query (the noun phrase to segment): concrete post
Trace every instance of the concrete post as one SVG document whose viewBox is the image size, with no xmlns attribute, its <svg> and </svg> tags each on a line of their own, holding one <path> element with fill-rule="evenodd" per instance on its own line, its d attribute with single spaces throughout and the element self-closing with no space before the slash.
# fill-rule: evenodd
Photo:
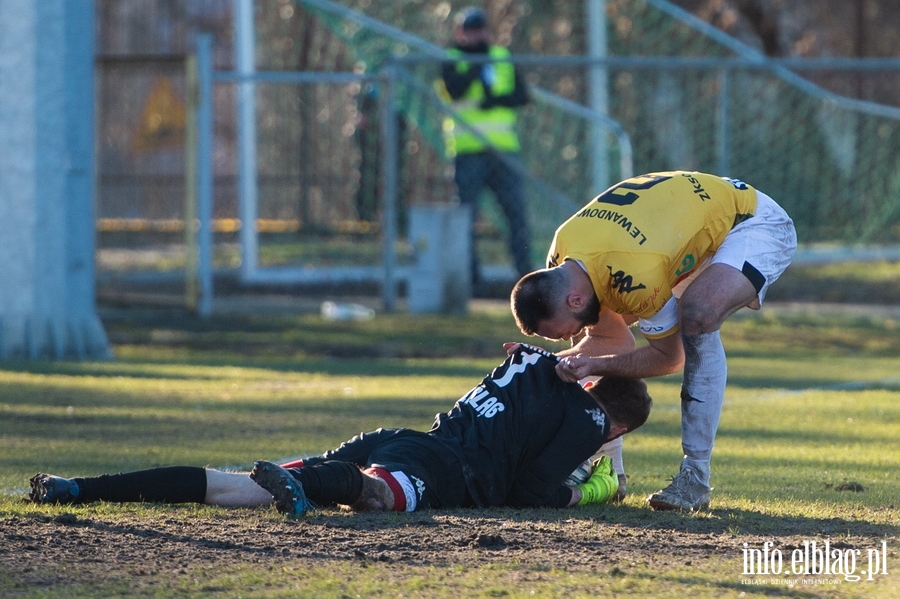
<svg viewBox="0 0 900 599">
<path fill-rule="evenodd" d="M 109 343 L 95 310 L 93 190 L 94 186 L 93 107 L 93 3 L 89 0 L 0 0 L 0 149 L 0 232 L 0 358 L 110 358 Z"/>
<path fill-rule="evenodd" d="M 455 205 L 423 205 L 409 207 L 409 241 L 414 250 L 415 262 L 410 271 L 408 287 L 408 311 L 413 313 L 467 314 L 472 293 L 470 268 L 471 254 L 471 219 L 469 206 Z"/>
</svg>

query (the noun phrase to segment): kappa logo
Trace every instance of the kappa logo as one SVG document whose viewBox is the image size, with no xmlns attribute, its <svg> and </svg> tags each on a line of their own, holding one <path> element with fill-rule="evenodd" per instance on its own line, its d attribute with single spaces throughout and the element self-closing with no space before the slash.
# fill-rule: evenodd
<svg viewBox="0 0 900 599">
<path fill-rule="evenodd" d="M 597 426 L 601 427 L 605 426 L 606 420 L 606 414 L 602 410 L 598 408 L 592 409 L 585 409 L 585 412 L 591 416 Z"/>
<path fill-rule="evenodd" d="M 607 265 L 609 271 L 612 279 L 611 286 L 612 288 L 620 293 L 630 293 L 636 290 L 644 289 L 647 287 L 643 284 L 634 285 L 632 275 L 627 275 L 621 270 L 614 273 L 611 266 Z"/>
<path fill-rule="evenodd" d="M 410 478 L 414 481 L 419 501 L 422 499 L 426 487 L 425 482 L 413 475 L 409 475 L 409 479 Z"/>
</svg>

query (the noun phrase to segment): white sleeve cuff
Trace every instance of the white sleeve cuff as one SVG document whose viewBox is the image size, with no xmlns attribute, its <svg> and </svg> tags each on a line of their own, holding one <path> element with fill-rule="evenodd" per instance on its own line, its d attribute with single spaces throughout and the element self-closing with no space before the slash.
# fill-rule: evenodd
<svg viewBox="0 0 900 599">
<path fill-rule="evenodd" d="M 651 317 L 639 319 L 639 328 L 644 336 L 649 337 L 659 337 L 664 336 L 678 325 L 677 299 L 673 296 L 666 303 L 661 310 Z"/>
</svg>

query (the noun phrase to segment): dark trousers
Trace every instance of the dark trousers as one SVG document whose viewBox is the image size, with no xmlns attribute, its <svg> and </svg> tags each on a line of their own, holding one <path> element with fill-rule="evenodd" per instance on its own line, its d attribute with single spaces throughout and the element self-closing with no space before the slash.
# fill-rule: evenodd
<svg viewBox="0 0 900 599">
<path fill-rule="evenodd" d="M 477 204 L 478 198 L 485 186 L 493 192 L 507 220 L 509 231 L 509 250 L 519 277 L 533 271 L 530 255 L 531 236 L 523 183 L 520 174 L 513 169 L 502 159 L 500 153 L 486 152 L 457 155 L 455 161 L 455 180 L 461 204 L 471 206 L 473 227 L 477 219 Z M 477 282 L 479 276 L 477 252 L 473 242 L 472 251 L 472 271 L 473 281 Z"/>
</svg>

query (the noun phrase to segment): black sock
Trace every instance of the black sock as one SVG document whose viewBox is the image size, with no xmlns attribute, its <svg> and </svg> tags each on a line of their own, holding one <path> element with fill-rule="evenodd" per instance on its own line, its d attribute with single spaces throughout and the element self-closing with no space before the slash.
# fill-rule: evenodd
<svg viewBox="0 0 900 599">
<path fill-rule="evenodd" d="M 186 503 L 204 503 L 206 492 L 206 473 L 203 467 L 172 466 L 96 477 L 74 479 L 81 489 L 76 503 L 88 503 L 96 501 L 123 502 Z"/>
<path fill-rule="evenodd" d="M 363 482 L 363 474 L 355 464 L 330 460 L 301 468 L 290 470 L 293 476 L 302 483 L 306 496 L 318 505 L 323 506 L 336 504 L 349 505 L 355 503 L 359 498 L 362 492 Z"/>
</svg>

